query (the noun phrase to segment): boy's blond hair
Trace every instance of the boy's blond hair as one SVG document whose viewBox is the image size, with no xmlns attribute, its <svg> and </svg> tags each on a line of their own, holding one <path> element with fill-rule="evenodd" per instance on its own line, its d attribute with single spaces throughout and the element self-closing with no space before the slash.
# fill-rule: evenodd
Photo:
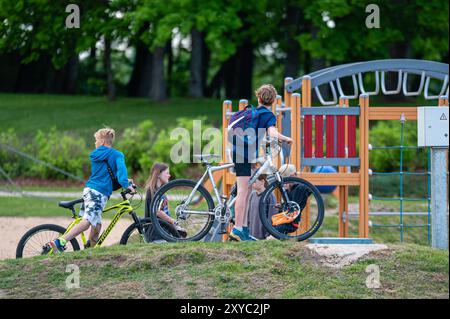
<svg viewBox="0 0 450 319">
<path fill-rule="evenodd" d="M 106 127 L 106 128 L 99 129 L 94 135 L 94 137 L 98 140 L 102 140 L 107 144 L 112 145 L 113 142 L 115 138 L 115 130 L 111 128 Z"/>
<path fill-rule="evenodd" d="M 261 100 L 262 104 L 266 106 L 271 106 L 275 100 L 277 95 L 277 92 L 273 85 L 269 84 L 264 84 L 255 91 L 255 94 L 258 99 Z"/>
</svg>

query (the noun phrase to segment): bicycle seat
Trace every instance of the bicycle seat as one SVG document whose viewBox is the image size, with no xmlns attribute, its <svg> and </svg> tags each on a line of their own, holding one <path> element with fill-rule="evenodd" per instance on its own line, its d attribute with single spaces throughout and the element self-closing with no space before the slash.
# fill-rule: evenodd
<svg viewBox="0 0 450 319">
<path fill-rule="evenodd" d="M 79 199 L 71 201 L 62 201 L 58 203 L 59 207 L 66 208 L 66 209 L 70 209 L 72 210 L 75 205 L 83 202 L 84 201 L 82 197 L 81 199 Z"/>
<path fill-rule="evenodd" d="M 197 154 L 192 156 L 195 158 L 197 158 L 201 160 L 202 161 L 207 161 L 213 159 L 220 159 L 221 157 L 220 155 L 216 154 Z"/>
</svg>

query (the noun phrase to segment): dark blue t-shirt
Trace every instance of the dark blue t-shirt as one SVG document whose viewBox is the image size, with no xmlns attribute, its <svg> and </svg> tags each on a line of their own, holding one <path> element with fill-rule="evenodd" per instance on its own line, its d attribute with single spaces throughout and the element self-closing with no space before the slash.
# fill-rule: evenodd
<svg viewBox="0 0 450 319">
<path fill-rule="evenodd" d="M 271 112 L 266 112 L 264 111 L 269 109 L 268 108 L 264 106 L 258 106 L 257 110 L 259 114 L 258 119 L 258 128 L 263 128 L 267 129 L 272 126 L 276 126 L 276 119 L 275 115 Z"/>
<path fill-rule="evenodd" d="M 276 117 L 267 107 L 263 106 L 259 106 L 256 110 L 258 113 L 258 120 L 257 129 L 265 129 L 264 132 L 265 134 L 269 127 L 276 125 Z M 233 143 L 233 162 L 237 163 L 238 159 L 244 158 L 244 162 L 247 162 L 253 158 L 252 154 L 248 154 L 248 150 L 246 146 L 242 149 L 237 149 L 236 145 L 237 144 Z M 262 137 L 261 134 L 256 134 L 256 145 L 260 144 L 259 143 L 259 137 Z M 256 147 L 256 153 L 254 158 L 258 157 L 259 147 Z M 236 156 L 239 154 L 241 156 Z"/>
</svg>

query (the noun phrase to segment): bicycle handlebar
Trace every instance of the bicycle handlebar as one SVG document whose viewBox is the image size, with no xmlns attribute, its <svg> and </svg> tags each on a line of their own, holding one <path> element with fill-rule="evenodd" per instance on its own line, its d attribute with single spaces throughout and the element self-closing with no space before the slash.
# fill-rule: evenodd
<svg viewBox="0 0 450 319">
<path fill-rule="evenodd" d="M 124 201 L 125 200 L 127 199 L 126 196 L 126 195 L 131 193 L 131 189 L 127 188 L 127 189 L 123 191 L 120 193 Z M 137 189 L 137 185 L 133 184 L 129 185 L 135 190 Z"/>
</svg>

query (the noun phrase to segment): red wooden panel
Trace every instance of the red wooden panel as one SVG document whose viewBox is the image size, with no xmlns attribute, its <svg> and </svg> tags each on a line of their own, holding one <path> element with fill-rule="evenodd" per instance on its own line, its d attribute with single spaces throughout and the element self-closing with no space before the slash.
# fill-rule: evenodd
<svg viewBox="0 0 450 319">
<path fill-rule="evenodd" d="M 348 157 L 351 158 L 357 157 L 356 144 L 356 116 L 348 116 Z"/>
<path fill-rule="evenodd" d="M 334 136 L 334 124 L 335 116 L 333 115 L 327 115 L 326 118 L 326 152 L 327 158 L 330 158 L 335 157 Z"/>
<path fill-rule="evenodd" d="M 312 156 L 312 116 L 310 115 L 306 115 L 304 119 L 304 157 L 307 158 L 311 158 Z"/>
<path fill-rule="evenodd" d="M 341 158 L 345 158 L 345 116 L 341 115 L 340 115 L 338 116 L 337 117 L 337 157 Z"/>
<path fill-rule="evenodd" d="M 322 158 L 324 157 L 323 146 L 323 117 L 322 115 L 318 115 L 316 116 L 315 117 L 315 157 L 318 158 Z"/>
</svg>

